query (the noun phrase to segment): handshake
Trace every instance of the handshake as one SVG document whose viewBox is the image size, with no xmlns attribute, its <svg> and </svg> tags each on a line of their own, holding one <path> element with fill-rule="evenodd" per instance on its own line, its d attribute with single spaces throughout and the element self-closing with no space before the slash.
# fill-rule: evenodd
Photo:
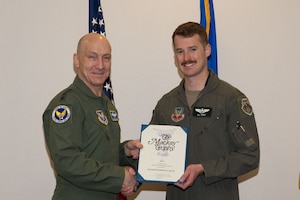
<svg viewBox="0 0 300 200">
<path fill-rule="evenodd" d="M 125 169 L 125 175 L 121 190 L 121 194 L 125 196 L 130 196 L 134 191 L 135 193 L 140 185 L 136 178 L 136 173 L 134 169 L 132 167 L 126 166 Z M 131 157 L 134 159 L 138 159 L 139 151 L 142 147 L 143 149 L 143 145 L 141 144 L 139 139 L 135 140 L 131 140 L 127 142 L 124 146 L 124 149 L 126 156 Z"/>
<path fill-rule="evenodd" d="M 125 176 L 121 190 L 121 194 L 125 196 L 130 196 L 134 191 L 135 193 L 140 185 L 139 181 L 138 183 L 136 177 L 136 173 L 134 169 L 130 167 L 126 166 L 128 167 L 125 167 Z"/>
</svg>

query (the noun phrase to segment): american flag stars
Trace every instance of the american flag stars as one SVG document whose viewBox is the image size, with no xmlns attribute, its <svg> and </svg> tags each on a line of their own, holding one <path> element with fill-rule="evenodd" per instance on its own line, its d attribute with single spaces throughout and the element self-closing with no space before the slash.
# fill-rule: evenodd
<svg viewBox="0 0 300 200">
<path fill-rule="evenodd" d="M 104 19 L 103 16 L 103 12 L 101 6 L 100 1 L 93 1 L 91 2 L 90 3 L 90 7 L 95 7 L 98 9 L 90 9 L 89 18 L 89 32 L 98 33 L 104 36 L 106 36 L 105 27 Z"/>
<path fill-rule="evenodd" d="M 89 0 L 89 32 L 96 33 L 98 33 L 106 37 L 105 24 L 103 16 L 103 13 L 100 0 Z M 110 78 L 110 75 L 105 82 L 103 87 L 105 95 L 111 100 L 114 105 L 114 100 L 112 86 Z"/>
</svg>

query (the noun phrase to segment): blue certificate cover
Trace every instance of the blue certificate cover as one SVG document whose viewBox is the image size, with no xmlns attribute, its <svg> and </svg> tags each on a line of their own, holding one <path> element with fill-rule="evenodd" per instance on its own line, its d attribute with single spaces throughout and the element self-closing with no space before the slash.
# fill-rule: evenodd
<svg viewBox="0 0 300 200">
<path fill-rule="evenodd" d="M 145 125 L 143 124 L 141 128 L 141 134 L 140 139 L 143 147 L 140 151 L 137 178 L 139 182 L 150 182 L 169 183 L 173 183 L 177 182 L 184 172 L 186 167 L 187 147 L 187 128 L 178 126 L 166 125 Z"/>
</svg>

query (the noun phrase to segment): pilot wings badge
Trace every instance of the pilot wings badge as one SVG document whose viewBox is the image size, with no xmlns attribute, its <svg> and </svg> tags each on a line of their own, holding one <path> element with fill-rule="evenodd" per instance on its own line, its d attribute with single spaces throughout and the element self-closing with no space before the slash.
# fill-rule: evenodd
<svg viewBox="0 0 300 200">
<path fill-rule="evenodd" d="M 194 109 L 193 116 L 200 117 L 209 117 L 211 116 L 212 108 L 196 107 Z"/>
</svg>

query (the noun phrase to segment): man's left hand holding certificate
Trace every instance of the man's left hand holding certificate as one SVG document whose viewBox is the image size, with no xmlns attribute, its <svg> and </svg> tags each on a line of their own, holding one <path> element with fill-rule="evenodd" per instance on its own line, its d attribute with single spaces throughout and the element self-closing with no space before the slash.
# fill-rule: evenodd
<svg viewBox="0 0 300 200">
<path fill-rule="evenodd" d="M 137 178 L 139 182 L 149 182 L 172 183 L 176 183 L 179 179 L 184 173 L 186 165 L 187 143 L 187 128 L 178 126 L 164 125 L 142 125 L 141 136 L 140 140 L 143 145 L 143 147 L 140 151 L 138 167 L 138 171 Z"/>
</svg>

